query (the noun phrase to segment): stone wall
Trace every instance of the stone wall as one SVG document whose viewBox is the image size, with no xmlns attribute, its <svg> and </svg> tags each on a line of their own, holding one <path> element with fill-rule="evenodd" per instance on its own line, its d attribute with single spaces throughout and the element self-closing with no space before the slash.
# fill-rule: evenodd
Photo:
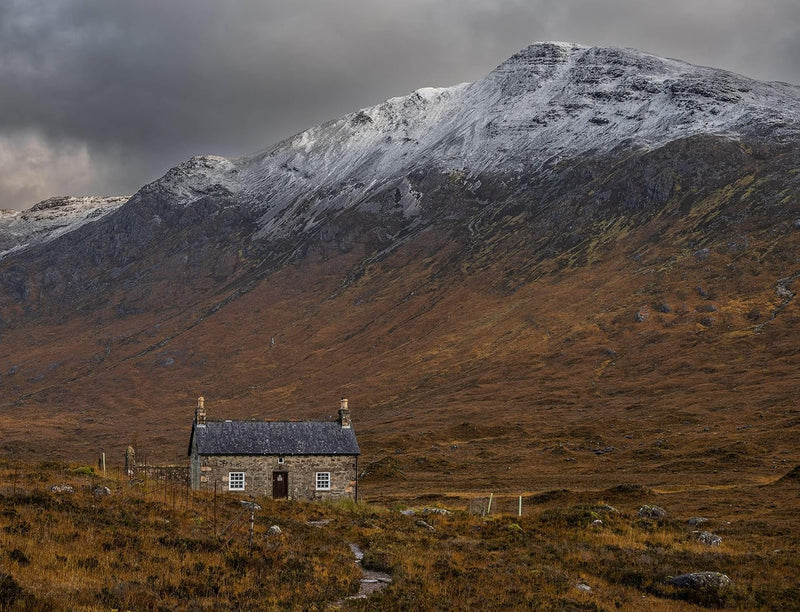
<svg viewBox="0 0 800 612">
<path fill-rule="evenodd" d="M 314 500 L 350 498 L 355 500 L 357 489 L 357 456 L 284 456 L 281 464 L 277 455 L 259 456 L 195 456 L 191 458 L 193 476 L 192 483 L 193 488 L 204 490 L 213 490 L 215 481 L 219 492 L 225 492 L 229 490 L 228 476 L 230 472 L 245 472 L 245 490 L 236 492 L 252 495 L 272 497 L 273 487 L 273 471 L 286 472 L 288 476 L 288 499 Z M 316 472 L 330 472 L 330 490 L 316 490 Z"/>
</svg>

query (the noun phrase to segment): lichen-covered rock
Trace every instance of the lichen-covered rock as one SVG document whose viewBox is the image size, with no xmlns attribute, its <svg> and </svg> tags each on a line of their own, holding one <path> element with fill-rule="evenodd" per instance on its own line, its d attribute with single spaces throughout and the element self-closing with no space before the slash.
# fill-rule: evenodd
<svg viewBox="0 0 800 612">
<path fill-rule="evenodd" d="M 722 538 L 719 536 L 708 531 L 700 531 L 695 533 L 699 542 L 712 546 L 718 546 L 721 544 Z"/>
<path fill-rule="evenodd" d="M 689 519 L 688 519 L 687 523 L 691 526 L 699 526 L 709 521 L 707 520 L 709 519 L 702 517 L 693 517 Z"/>
<path fill-rule="evenodd" d="M 278 525 L 273 525 L 267 530 L 266 535 L 269 536 L 277 536 L 282 534 L 282 531 Z"/>
<path fill-rule="evenodd" d="M 441 508 L 426 507 L 422 509 L 421 513 L 424 515 L 428 515 L 432 514 L 439 515 L 448 515 L 453 514 L 449 510 Z"/>
<path fill-rule="evenodd" d="M 65 484 L 55 484 L 50 487 L 50 491 L 57 494 L 62 494 L 66 493 L 69 494 L 74 493 L 74 489 L 71 485 Z"/>
<path fill-rule="evenodd" d="M 731 580 L 727 575 L 717 572 L 705 571 L 707 572 L 698 572 L 680 575 L 670 578 L 668 582 L 677 587 L 697 591 L 718 592 L 730 586 Z"/>
<path fill-rule="evenodd" d="M 638 513 L 639 517 L 643 518 L 660 520 L 666 517 L 668 513 L 664 509 L 658 506 L 654 505 L 644 505 L 639 509 Z"/>
</svg>

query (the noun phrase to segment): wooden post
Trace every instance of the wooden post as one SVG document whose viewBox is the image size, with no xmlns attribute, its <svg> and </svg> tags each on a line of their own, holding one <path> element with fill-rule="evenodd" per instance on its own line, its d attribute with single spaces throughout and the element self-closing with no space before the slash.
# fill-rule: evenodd
<svg viewBox="0 0 800 612">
<path fill-rule="evenodd" d="M 520 494 L 519 498 L 518 513 L 518 517 L 521 517 L 522 515 L 522 497 Z"/>
<path fill-rule="evenodd" d="M 255 498 L 251 496 L 250 511 L 250 520 L 249 543 L 249 554 L 252 558 L 253 547 L 254 533 L 254 525 L 255 503 Z"/>
<path fill-rule="evenodd" d="M 493 493 L 490 493 L 486 514 L 490 514 L 491 513 L 491 509 L 493 497 Z"/>
<path fill-rule="evenodd" d="M 105 477 L 107 476 L 106 469 L 106 459 L 105 452 L 101 452 L 101 467 L 103 474 L 104 478 Z"/>
<path fill-rule="evenodd" d="M 217 532 L 217 482 L 215 479 L 214 483 L 213 506 L 213 523 L 214 535 L 216 538 Z"/>
</svg>

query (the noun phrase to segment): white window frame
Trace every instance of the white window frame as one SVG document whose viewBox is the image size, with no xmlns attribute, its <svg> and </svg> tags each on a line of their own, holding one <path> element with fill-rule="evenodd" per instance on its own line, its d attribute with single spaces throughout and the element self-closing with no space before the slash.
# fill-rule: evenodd
<svg viewBox="0 0 800 612">
<path fill-rule="evenodd" d="M 233 491 L 245 491 L 245 471 L 236 471 L 234 472 L 229 472 L 228 477 L 228 490 Z"/>
<path fill-rule="evenodd" d="M 320 491 L 331 491 L 331 472 L 316 472 L 315 477 L 315 490 Z"/>
<path fill-rule="evenodd" d="M 278 459 L 278 464 L 284 464 L 285 462 L 285 460 L 283 456 L 279 456 Z"/>
</svg>

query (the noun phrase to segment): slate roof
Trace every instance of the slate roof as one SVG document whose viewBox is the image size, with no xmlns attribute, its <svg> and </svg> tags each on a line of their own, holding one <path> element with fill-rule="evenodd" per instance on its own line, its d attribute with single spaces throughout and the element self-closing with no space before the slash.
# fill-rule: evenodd
<svg viewBox="0 0 800 612">
<path fill-rule="evenodd" d="M 360 451 L 352 428 L 342 428 L 339 421 L 231 421 L 207 421 L 205 427 L 193 424 L 189 448 L 190 455 L 192 450 L 192 441 L 196 442 L 198 454 L 203 455 L 359 455 Z"/>
</svg>

